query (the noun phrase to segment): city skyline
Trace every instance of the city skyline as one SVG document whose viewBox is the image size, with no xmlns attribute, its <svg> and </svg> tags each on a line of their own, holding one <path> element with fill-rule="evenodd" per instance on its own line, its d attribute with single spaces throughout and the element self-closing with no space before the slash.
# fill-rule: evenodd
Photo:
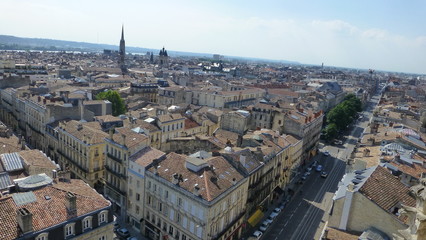
<svg viewBox="0 0 426 240">
<path fill-rule="evenodd" d="M 50 0 L 34 2 L 28 1 L 17 2 L 6 0 L 3 4 L 3 13 L 0 17 L 1 34 L 18 36 L 98 43 L 119 45 L 121 27 L 124 23 L 126 46 L 157 48 L 164 46 L 168 49 L 178 51 L 196 52 L 267 59 L 296 61 L 301 63 L 343 67 L 371 69 L 425 74 L 424 66 L 426 47 L 426 30 L 421 25 L 426 19 L 422 13 L 426 8 L 426 3 L 419 1 L 413 1 L 408 4 L 401 1 L 350 2 L 328 1 L 319 2 L 305 1 L 267 1 L 260 4 L 253 1 L 236 1 L 229 3 L 222 1 L 209 1 L 205 2 L 189 1 L 184 4 L 172 1 L 148 2 L 125 1 L 121 3 L 111 1 L 71 2 L 58 3 Z"/>
</svg>

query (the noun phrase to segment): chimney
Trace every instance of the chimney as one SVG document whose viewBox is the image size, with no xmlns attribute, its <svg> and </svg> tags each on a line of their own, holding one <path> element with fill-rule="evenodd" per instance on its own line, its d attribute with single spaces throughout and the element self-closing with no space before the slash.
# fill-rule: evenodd
<svg viewBox="0 0 426 240">
<path fill-rule="evenodd" d="M 77 128 L 78 132 L 79 131 L 83 129 L 83 127 L 82 123 L 78 123 Z"/>
<path fill-rule="evenodd" d="M 193 194 L 197 196 L 201 195 L 200 194 L 199 189 L 200 191 L 200 186 L 199 188 L 198 184 L 195 184 L 193 190 Z"/>
<path fill-rule="evenodd" d="M 175 185 L 179 184 L 178 174 L 176 173 L 175 172 L 172 176 L 172 184 L 177 184 Z"/>
<path fill-rule="evenodd" d="M 46 104 L 46 99 L 44 97 L 43 102 L 43 104 Z"/>
<path fill-rule="evenodd" d="M 41 100 L 41 97 L 39 95 L 38 97 L 38 102 L 42 101 Z"/>
<path fill-rule="evenodd" d="M 240 155 L 239 158 L 240 163 L 244 166 L 246 165 L 246 157 L 242 155 Z"/>
<path fill-rule="evenodd" d="M 243 139 L 242 135 L 239 134 L 237 140 L 237 147 L 241 147 L 242 145 Z"/>
<path fill-rule="evenodd" d="M 26 148 L 26 144 L 25 139 L 22 135 L 21 140 L 21 150 L 25 150 Z"/>
<path fill-rule="evenodd" d="M 351 183 L 347 186 L 347 190 L 350 192 L 353 192 L 355 187 L 356 186 L 352 183 Z"/>
<path fill-rule="evenodd" d="M 126 144 L 126 135 L 125 134 L 121 134 L 122 140 L 122 145 L 125 146 Z"/>
<path fill-rule="evenodd" d="M 78 100 L 79 105 L 80 115 L 80 120 L 84 120 L 84 109 L 83 100 L 81 99 Z"/>
<path fill-rule="evenodd" d="M 77 210 L 76 201 L 76 197 L 73 193 L 69 192 L 67 192 L 66 195 L 66 205 L 68 212 L 75 212 Z"/>
<path fill-rule="evenodd" d="M 157 170 L 158 166 L 156 165 L 154 165 L 153 168 L 153 173 L 156 175 L 158 175 L 158 168 Z"/>
<path fill-rule="evenodd" d="M 112 141 L 113 139 L 114 129 L 110 128 L 112 129 L 109 129 L 109 137 Z"/>
<path fill-rule="evenodd" d="M 24 207 L 24 208 L 17 209 L 17 221 L 20 228 L 23 233 L 25 234 L 33 231 L 33 223 L 32 219 L 33 215 L 34 214 L 30 213 L 28 209 Z"/>
<path fill-rule="evenodd" d="M 235 185 L 236 185 L 237 181 L 236 182 L 236 178 L 233 178 L 232 180 L 232 184 Z"/>
</svg>

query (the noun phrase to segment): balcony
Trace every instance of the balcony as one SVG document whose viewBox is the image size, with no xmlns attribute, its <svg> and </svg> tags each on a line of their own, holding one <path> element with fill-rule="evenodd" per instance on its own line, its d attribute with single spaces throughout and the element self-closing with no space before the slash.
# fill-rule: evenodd
<svg viewBox="0 0 426 240">
<path fill-rule="evenodd" d="M 112 174 L 118 177 L 119 178 L 126 179 L 126 176 L 123 174 L 119 173 L 115 171 L 111 168 L 109 166 L 105 165 L 105 169 Z"/>
<path fill-rule="evenodd" d="M 106 184 L 107 188 L 108 188 L 120 195 L 125 196 L 126 196 L 126 192 L 123 191 L 115 186 L 111 183 L 110 182 L 106 182 Z M 109 195 L 108 193 L 107 195 Z"/>
<path fill-rule="evenodd" d="M 122 164 L 122 160 L 109 153 L 107 153 L 107 157 L 121 164 Z"/>
</svg>

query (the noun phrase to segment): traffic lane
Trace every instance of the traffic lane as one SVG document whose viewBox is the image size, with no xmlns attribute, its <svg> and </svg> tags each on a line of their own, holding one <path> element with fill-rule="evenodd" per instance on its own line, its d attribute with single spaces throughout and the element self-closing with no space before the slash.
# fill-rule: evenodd
<svg viewBox="0 0 426 240">
<path fill-rule="evenodd" d="M 313 202 L 317 202 L 321 203 L 324 197 L 326 192 L 337 189 L 337 185 L 344 173 L 344 163 L 338 159 L 332 158 L 323 158 L 327 161 L 325 165 L 326 170 L 330 172 L 327 178 L 321 178 L 319 172 L 312 172 L 302 187 L 303 194 L 297 194 L 273 223 L 269 230 L 264 235 L 263 239 L 290 239 L 293 234 L 305 234 L 300 231 L 307 231 L 307 229 L 303 229 L 296 233 L 294 232 L 304 219 L 309 214 L 309 221 L 313 223 L 308 226 L 312 228 L 308 232 L 313 237 L 324 213 L 322 210 L 312 205 Z M 321 186 L 317 184 L 321 182 Z M 333 171 L 334 168 L 337 171 Z"/>
</svg>

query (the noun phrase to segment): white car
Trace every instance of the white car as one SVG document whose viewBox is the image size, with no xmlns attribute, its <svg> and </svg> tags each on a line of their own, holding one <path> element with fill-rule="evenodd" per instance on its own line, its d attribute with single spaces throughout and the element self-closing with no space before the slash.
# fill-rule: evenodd
<svg viewBox="0 0 426 240">
<path fill-rule="evenodd" d="M 253 234 L 253 235 L 256 239 L 260 239 L 263 234 L 261 231 L 255 231 Z"/>
<path fill-rule="evenodd" d="M 275 213 L 279 214 L 281 212 L 281 208 L 276 208 L 272 211 Z"/>
<path fill-rule="evenodd" d="M 265 220 L 265 222 L 264 220 L 259 228 L 260 231 L 265 232 L 269 226 L 269 222 Z"/>
<path fill-rule="evenodd" d="M 324 151 L 324 153 L 322 153 L 326 156 L 329 156 L 330 155 L 329 151 Z"/>
</svg>

